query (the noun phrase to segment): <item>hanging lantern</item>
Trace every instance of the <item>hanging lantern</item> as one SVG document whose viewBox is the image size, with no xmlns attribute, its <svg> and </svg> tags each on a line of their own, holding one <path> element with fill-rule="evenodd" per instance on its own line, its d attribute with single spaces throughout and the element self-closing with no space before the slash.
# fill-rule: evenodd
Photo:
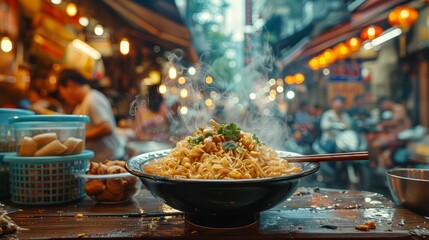
<svg viewBox="0 0 429 240">
<path fill-rule="evenodd" d="M 13 48 L 13 44 L 11 39 L 9 37 L 5 36 L 1 38 L 0 43 L 0 50 L 6 53 L 7 53 L 11 52 Z"/>
<path fill-rule="evenodd" d="M 120 42 L 120 53 L 123 55 L 127 55 L 129 53 L 130 49 L 130 44 L 127 38 L 122 38 Z"/>
<path fill-rule="evenodd" d="M 359 50 L 362 44 L 362 42 L 359 38 L 355 37 L 354 37 L 352 38 L 351 38 L 346 41 L 346 45 L 348 46 L 351 51 L 351 52 L 355 52 Z"/>
<path fill-rule="evenodd" d="M 294 79 L 296 84 L 300 84 L 304 82 L 305 80 L 305 76 L 301 73 L 297 73 L 294 75 Z"/>
<path fill-rule="evenodd" d="M 334 47 L 334 51 L 335 51 L 339 59 L 344 59 L 348 57 L 351 53 L 351 51 L 349 47 L 344 43 L 340 43 Z"/>
<path fill-rule="evenodd" d="M 381 27 L 377 26 L 370 26 L 364 29 L 363 29 L 360 35 L 362 41 L 371 40 L 372 40 L 380 35 L 383 31 L 383 29 Z"/>
<path fill-rule="evenodd" d="M 67 15 L 70 15 L 68 16 L 73 17 L 77 15 L 78 10 L 77 6 L 74 2 L 71 2 L 67 3 L 66 7 L 66 11 Z"/>
<path fill-rule="evenodd" d="M 319 62 L 317 57 L 313 57 L 308 63 L 308 65 L 310 68 L 310 69 L 314 70 L 318 70 L 320 67 Z"/>
<path fill-rule="evenodd" d="M 323 56 L 326 60 L 327 64 L 328 65 L 336 61 L 337 59 L 337 55 L 333 50 L 328 48 L 329 49 L 327 49 L 323 52 Z"/>
<path fill-rule="evenodd" d="M 411 7 L 405 5 L 403 6 L 399 6 L 390 12 L 388 19 L 389 24 L 393 26 L 399 27 L 403 29 L 407 29 L 418 19 L 418 15 L 419 15 L 417 10 Z"/>
<path fill-rule="evenodd" d="M 319 67 L 322 68 L 327 66 L 328 64 L 327 60 L 326 59 L 323 55 L 322 53 L 322 55 L 318 57 Z"/>
<path fill-rule="evenodd" d="M 295 81 L 294 76 L 286 76 L 284 80 L 285 80 L 285 84 L 286 83 L 289 85 L 291 85 L 295 83 Z"/>
<path fill-rule="evenodd" d="M 398 27 L 402 29 L 402 32 L 406 33 L 414 22 L 418 19 L 418 15 L 419 15 L 417 10 L 411 7 L 404 5 L 403 6 L 399 6 L 392 10 L 389 15 L 388 20 L 389 24 L 393 26 Z M 400 56 L 405 56 L 406 52 L 406 34 L 402 34 L 400 38 Z"/>
</svg>

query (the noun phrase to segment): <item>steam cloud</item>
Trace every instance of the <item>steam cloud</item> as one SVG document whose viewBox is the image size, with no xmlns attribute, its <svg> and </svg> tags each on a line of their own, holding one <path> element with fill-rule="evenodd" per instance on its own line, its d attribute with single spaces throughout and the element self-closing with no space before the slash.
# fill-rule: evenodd
<svg viewBox="0 0 429 240">
<path fill-rule="evenodd" d="M 191 75 L 186 67 L 180 64 L 183 54 L 183 50 L 172 50 L 166 57 L 170 64 L 176 68 L 178 77 L 183 76 L 187 81 L 183 84 L 178 84 L 178 80 L 165 76 L 162 81 L 169 91 L 164 96 L 170 104 L 175 102 L 179 104 L 178 115 L 171 107 L 168 113 L 170 120 L 173 120 L 170 132 L 177 140 L 196 131 L 197 128 L 208 124 L 209 120 L 213 118 L 217 121 L 226 123 L 235 122 L 245 131 L 257 134 L 260 139 L 269 146 L 280 150 L 284 149 L 284 144 L 289 133 L 283 118 L 273 114 L 278 110 L 276 101 L 267 101 L 266 94 L 262 89 L 266 85 L 273 70 L 274 58 L 271 48 L 268 44 L 264 44 L 260 53 L 252 57 L 251 63 L 238 71 L 232 79 L 223 79 L 214 71 L 212 66 L 202 62 L 198 66 L 194 66 L 196 70 L 195 74 Z M 130 106 L 130 114 L 135 115 L 139 107 L 145 104 L 147 96 L 137 95 Z M 206 76 L 211 76 L 215 82 L 209 85 L 205 83 Z M 180 89 L 187 89 L 188 95 L 184 98 L 180 97 Z M 216 107 L 205 105 L 205 99 L 210 99 Z M 257 98 L 253 100 L 249 98 L 249 93 L 254 93 Z M 188 108 L 186 114 L 180 113 L 182 107 Z M 278 101 L 284 101 L 282 96 L 277 96 Z"/>
</svg>

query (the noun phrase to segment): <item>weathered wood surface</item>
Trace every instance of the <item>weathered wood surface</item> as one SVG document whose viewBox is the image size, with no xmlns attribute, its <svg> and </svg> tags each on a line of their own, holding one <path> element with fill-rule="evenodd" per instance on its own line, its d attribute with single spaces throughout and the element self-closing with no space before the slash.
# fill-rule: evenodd
<svg viewBox="0 0 429 240">
<path fill-rule="evenodd" d="M 307 239 L 321 238 L 330 239 L 348 239 L 352 238 L 371 239 L 417 239 L 429 237 L 429 219 L 403 208 L 398 207 L 380 194 L 367 192 L 324 189 L 300 188 L 291 198 L 271 210 L 261 213 L 260 221 L 245 228 L 233 229 L 212 229 L 197 227 L 187 222 L 183 214 L 179 213 L 172 216 L 138 216 L 139 213 L 164 213 L 174 210 L 162 204 L 152 197 L 149 192 L 143 189 L 139 195 L 128 203 L 107 205 L 96 203 L 89 198 L 69 204 L 45 207 L 36 207 L 16 206 L 5 200 L 6 205 L 20 208 L 24 210 L 10 215 L 16 223 L 27 230 L 21 230 L 12 235 L 8 235 L 5 239 L 31 239 L 90 238 L 122 238 L 173 239 L 286 239 L 294 238 Z M 376 229 L 365 232 L 356 230 L 355 226 L 360 224 L 367 220 L 374 220 L 377 225 Z M 83 219 L 75 216 L 79 213 L 84 214 Z M 112 216 L 99 216 L 102 214 Z"/>
</svg>

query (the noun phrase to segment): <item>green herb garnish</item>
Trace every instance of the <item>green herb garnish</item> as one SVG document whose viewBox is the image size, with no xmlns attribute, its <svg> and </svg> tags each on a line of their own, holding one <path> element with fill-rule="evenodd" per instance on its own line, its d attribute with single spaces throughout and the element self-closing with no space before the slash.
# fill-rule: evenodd
<svg viewBox="0 0 429 240">
<path fill-rule="evenodd" d="M 191 138 L 187 141 L 192 145 L 190 146 L 195 146 L 197 145 L 204 140 L 204 137 L 202 136 L 199 136 Z"/>
<path fill-rule="evenodd" d="M 261 145 L 262 143 L 258 137 L 257 138 L 256 134 L 253 134 L 252 138 L 256 141 L 258 145 Z"/>
<path fill-rule="evenodd" d="M 219 127 L 218 132 L 219 134 L 223 134 L 228 141 L 231 140 L 238 140 L 240 137 L 240 130 L 241 130 L 236 124 L 232 123 L 230 124 L 223 124 Z"/>
<path fill-rule="evenodd" d="M 231 140 L 232 141 L 223 142 L 222 145 L 223 149 L 228 150 L 233 150 L 237 148 L 238 147 L 237 143 Z"/>
</svg>

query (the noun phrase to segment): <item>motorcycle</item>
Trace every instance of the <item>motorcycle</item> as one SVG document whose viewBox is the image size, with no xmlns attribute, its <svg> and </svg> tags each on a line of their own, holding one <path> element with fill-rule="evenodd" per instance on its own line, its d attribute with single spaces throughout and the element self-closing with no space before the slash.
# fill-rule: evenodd
<svg viewBox="0 0 429 240">
<path fill-rule="evenodd" d="M 324 187 L 335 187 L 351 189 L 368 189 L 370 186 L 370 173 L 368 167 L 368 161 L 348 161 L 343 162 L 321 163 L 321 167 L 317 175 L 317 181 L 327 186 Z M 341 126 L 337 127 L 342 131 L 336 135 L 335 142 L 335 148 L 334 153 L 366 151 L 368 148 L 368 144 L 365 136 L 357 131 L 352 129 L 345 129 Z M 317 154 L 333 153 L 334 152 L 325 149 L 321 144 L 320 139 L 318 139 L 312 144 L 313 151 Z"/>
</svg>

